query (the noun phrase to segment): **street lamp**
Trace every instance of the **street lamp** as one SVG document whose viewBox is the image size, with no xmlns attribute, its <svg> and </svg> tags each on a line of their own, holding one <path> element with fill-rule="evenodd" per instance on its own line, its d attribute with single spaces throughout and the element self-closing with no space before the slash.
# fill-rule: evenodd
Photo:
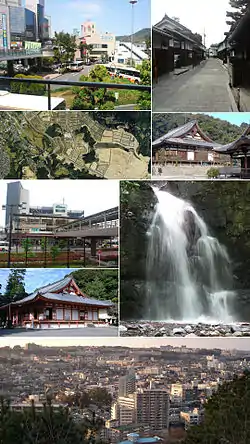
<svg viewBox="0 0 250 444">
<path fill-rule="evenodd" d="M 129 2 L 132 6 L 132 24 L 131 41 L 131 64 L 133 67 L 133 42 L 134 26 L 134 5 L 138 3 L 138 0 L 129 0 Z"/>
<path fill-rule="evenodd" d="M 23 202 L 19 204 L 10 204 L 4 205 L 2 206 L 2 210 L 7 210 L 8 208 L 10 209 L 9 222 L 9 237 L 8 256 L 8 268 L 10 268 L 11 262 L 11 248 L 12 240 L 13 222 L 13 210 L 14 208 L 23 209 L 23 208 L 27 203 L 25 202 Z"/>
</svg>

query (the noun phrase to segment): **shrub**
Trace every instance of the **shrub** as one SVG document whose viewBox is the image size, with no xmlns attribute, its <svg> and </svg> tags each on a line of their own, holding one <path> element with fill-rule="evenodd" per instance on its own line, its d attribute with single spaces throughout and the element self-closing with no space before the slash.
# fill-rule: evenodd
<svg viewBox="0 0 250 444">
<path fill-rule="evenodd" d="M 207 171 L 207 174 L 208 178 L 213 179 L 213 178 L 217 178 L 219 175 L 220 174 L 218 168 L 212 167 Z"/>
<path fill-rule="evenodd" d="M 24 94 L 31 95 L 37 95 L 41 96 L 45 95 L 46 91 L 46 85 L 38 84 L 26 83 L 18 82 L 11 82 L 10 87 L 11 85 L 11 92 L 14 93 Z M 15 78 L 34 79 L 44 79 L 40 76 L 36 76 L 20 74 L 16 74 Z"/>
</svg>

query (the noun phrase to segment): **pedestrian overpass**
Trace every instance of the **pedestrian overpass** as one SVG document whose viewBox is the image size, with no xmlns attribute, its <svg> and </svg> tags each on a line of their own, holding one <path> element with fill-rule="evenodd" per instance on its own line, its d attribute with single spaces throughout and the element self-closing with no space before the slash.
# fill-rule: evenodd
<svg viewBox="0 0 250 444">
<path fill-rule="evenodd" d="M 17 50 L 9 50 L 5 51 L 1 50 L 0 53 L 0 62 L 5 61 L 25 60 L 30 59 L 45 57 L 53 57 L 54 54 L 52 50 L 42 49 Z"/>
</svg>

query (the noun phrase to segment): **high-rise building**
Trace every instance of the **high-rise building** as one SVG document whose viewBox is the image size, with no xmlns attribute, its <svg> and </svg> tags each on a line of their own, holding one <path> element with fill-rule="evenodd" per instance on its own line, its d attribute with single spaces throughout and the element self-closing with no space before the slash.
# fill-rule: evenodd
<svg viewBox="0 0 250 444">
<path fill-rule="evenodd" d="M 36 16 L 36 40 L 40 41 L 44 39 L 43 33 L 44 27 L 45 7 L 45 0 L 26 0 L 25 3 L 25 8 L 33 12 Z"/>
<path fill-rule="evenodd" d="M 10 212 L 12 207 L 13 221 L 13 232 L 25 233 L 52 232 L 57 228 L 77 219 L 80 219 L 84 217 L 84 210 L 69 210 L 67 205 L 63 203 L 58 203 L 50 206 L 36 207 L 30 205 L 29 192 L 30 191 L 23 188 L 20 182 L 12 182 L 7 185 L 6 214 L 6 227 L 9 227 Z M 25 202 L 22 209 L 18 207 Z"/>
<path fill-rule="evenodd" d="M 25 36 L 25 40 L 28 41 L 35 41 L 36 39 L 37 32 L 36 29 L 36 14 L 32 11 L 25 8 L 25 21 L 26 25 Z"/>
<path fill-rule="evenodd" d="M 5 223 L 8 228 L 10 221 L 10 216 L 12 210 L 12 214 L 18 214 L 16 215 L 27 214 L 29 211 L 30 206 L 29 203 L 29 190 L 24 189 L 21 183 L 19 182 L 12 182 L 7 184 L 7 188 L 6 211 L 6 221 Z M 20 205 L 22 205 L 22 208 L 19 208 Z"/>
<path fill-rule="evenodd" d="M 0 5 L 4 5 L 14 7 L 21 7 L 22 5 L 22 0 L 0 0 Z"/>
<path fill-rule="evenodd" d="M 51 20 L 51 16 L 45 15 L 45 21 L 46 25 L 45 34 L 47 34 L 43 37 L 46 39 L 51 39 L 52 37 L 52 29 Z"/>
<path fill-rule="evenodd" d="M 26 28 L 25 19 L 25 8 L 21 7 L 17 7 L 11 6 L 9 8 L 9 12 L 10 34 L 10 40 L 11 38 L 10 46 L 17 46 L 12 43 L 19 42 L 23 42 L 25 39 L 25 32 Z"/>
<path fill-rule="evenodd" d="M 130 394 L 133 394 L 136 390 L 136 376 L 134 371 L 132 370 L 130 370 L 128 374 L 119 378 L 119 397 L 126 397 Z"/>
<path fill-rule="evenodd" d="M 124 397 L 118 397 L 117 402 L 112 405 L 111 412 L 111 418 L 118 421 L 120 426 L 126 425 L 130 424 L 135 423 L 136 416 L 135 405 L 135 394 Z"/>
<path fill-rule="evenodd" d="M 0 50 L 6 50 L 11 47 L 10 46 L 10 41 L 9 22 L 9 9 L 6 2 L 3 2 L 3 0 L 0 0 L 0 46 Z"/>
<path fill-rule="evenodd" d="M 163 390 L 157 389 L 147 389 L 137 392 L 135 395 L 136 423 L 142 424 L 149 425 L 152 431 L 155 430 L 159 431 L 161 430 L 168 429 L 169 423 L 169 396 L 167 392 Z"/>
</svg>

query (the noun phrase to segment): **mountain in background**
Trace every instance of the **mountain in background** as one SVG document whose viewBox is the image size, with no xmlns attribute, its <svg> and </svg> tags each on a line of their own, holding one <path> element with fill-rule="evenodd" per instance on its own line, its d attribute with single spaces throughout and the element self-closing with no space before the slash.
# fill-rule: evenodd
<svg viewBox="0 0 250 444">
<path fill-rule="evenodd" d="M 149 28 L 144 28 L 140 30 L 133 34 L 133 42 L 136 43 L 140 43 L 144 42 L 149 39 L 151 39 L 151 29 Z M 131 35 L 126 35 L 124 36 L 117 36 L 116 39 L 117 41 L 130 42 L 131 40 Z"/>
<path fill-rule="evenodd" d="M 152 135 L 153 141 L 164 135 L 172 129 L 179 127 L 190 121 L 197 120 L 200 127 L 213 141 L 222 144 L 224 144 L 232 142 L 236 139 L 243 134 L 244 130 L 248 127 L 248 123 L 243 123 L 239 126 L 232 124 L 227 121 L 207 115 L 203 114 L 175 113 L 169 114 L 153 114 L 153 131 Z"/>
</svg>

